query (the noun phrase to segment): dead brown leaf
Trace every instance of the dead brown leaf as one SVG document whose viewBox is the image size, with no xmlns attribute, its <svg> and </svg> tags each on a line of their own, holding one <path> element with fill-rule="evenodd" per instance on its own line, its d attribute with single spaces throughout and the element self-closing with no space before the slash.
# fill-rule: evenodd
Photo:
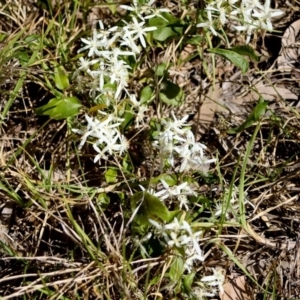
<svg viewBox="0 0 300 300">
<path fill-rule="evenodd" d="M 300 30 L 300 20 L 297 20 L 288 27 L 285 32 L 282 38 L 282 48 L 280 52 L 280 54 L 277 61 L 279 71 L 288 72 L 292 70 L 293 68 L 293 64 L 298 61 L 299 53 L 299 45 L 297 42 L 297 38 L 299 34 Z"/>
<path fill-rule="evenodd" d="M 223 285 L 224 290 L 224 294 L 220 295 L 221 300 L 252 300 L 252 294 L 246 281 L 246 277 L 235 273 L 236 274 L 232 274 L 227 277 L 228 281 Z"/>
<path fill-rule="evenodd" d="M 194 119 L 198 121 L 198 124 L 201 124 L 200 131 L 200 133 L 202 133 L 209 128 L 214 118 L 215 114 L 215 113 L 218 109 L 218 99 L 220 99 L 221 93 L 219 85 L 215 85 L 215 87 L 211 86 L 209 89 L 207 94 L 206 94 L 202 104 L 197 115 L 196 115 Z"/>
</svg>

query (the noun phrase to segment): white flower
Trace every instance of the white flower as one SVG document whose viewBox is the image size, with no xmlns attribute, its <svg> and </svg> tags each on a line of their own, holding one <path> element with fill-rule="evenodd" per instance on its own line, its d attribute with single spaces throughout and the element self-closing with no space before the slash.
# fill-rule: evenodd
<svg viewBox="0 0 300 300">
<path fill-rule="evenodd" d="M 162 201 L 166 199 L 173 199 L 176 203 L 176 199 L 179 203 L 180 210 L 184 206 L 187 211 L 189 202 L 187 198 L 187 195 L 198 195 L 189 187 L 187 182 L 185 182 L 178 186 L 169 187 L 169 185 L 162 179 L 161 178 L 161 182 L 164 188 L 155 194 L 155 196 L 159 197 Z"/>
<path fill-rule="evenodd" d="M 234 26 L 234 28 L 238 31 L 245 31 L 246 33 L 247 38 L 246 39 L 246 43 L 247 45 L 250 41 L 252 33 L 253 30 L 257 29 L 257 27 L 254 21 L 254 24 L 251 24 L 245 23 L 245 25 L 241 26 Z"/>
<path fill-rule="evenodd" d="M 170 240 L 166 232 L 165 226 L 160 225 L 159 223 L 151 219 L 148 219 L 149 223 L 155 227 L 157 230 L 159 235 L 160 233 L 164 238 L 167 243 Z"/>
<path fill-rule="evenodd" d="M 103 22 L 101 20 L 99 21 L 100 33 L 97 34 L 97 37 L 101 45 L 102 43 L 103 47 L 103 48 L 107 48 L 111 46 L 120 35 L 120 34 L 121 33 L 117 32 L 118 28 L 118 26 L 116 26 L 112 27 L 107 30 L 105 30 Z M 112 38 L 108 39 L 109 37 L 113 32 L 114 34 L 114 36 Z"/>
<path fill-rule="evenodd" d="M 207 12 L 208 22 L 201 23 L 197 24 L 197 27 L 203 27 L 207 28 L 211 31 L 213 35 L 217 36 L 218 34 L 214 28 L 214 20 L 213 22 L 211 12 L 209 9 Z"/>
<path fill-rule="evenodd" d="M 91 66 L 97 63 L 98 61 L 99 63 L 99 59 L 95 59 L 90 61 L 89 59 L 86 59 L 82 57 L 79 58 L 80 65 L 78 69 L 78 70 L 82 71 L 86 71 L 88 73 L 92 72 L 90 70 L 90 66 Z"/>
<path fill-rule="evenodd" d="M 135 41 L 135 38 L 131 35 L 123 35 L 121 36 L 122 42 L 119 44 L 122 46 L 126 46 L 131 49 L 133 53 L 137 54 L 140 53 L 140 50 Z"/>
<path fill-rule="evenodd" d="M 97 137 L 100 125 L 101 125 L 99 121 L 96 118 L 95 120 L 91 118 L 87 115 L 85 115 L 85 117 L 87 121 L 88 122 L 86 131 L 83 133 L 83 131 L 76 129 L 72 129 L 72 131 L 79 134 L 83 134 L 82 138 L 78 148 L 81 149 L 84 144 L 89 136 L 93 137 Z"/>
<path fill-rule="evenodd" d="M 118 88 L 116 94 L 117 95 L 116 97 L 120 94 L 121 90 L 128 85 L 128 76 L 129 78 L 128 70 L 130 67 L 122 60 L 114 60 L 110 70 L 111 75 L 110 79 L 111 83 L 117 82 L 116 83 L 118 84 Z"/>
<path fill-rule="evenodd" d="M 102 61 L 101 61 L 98 69 L 96 70 L 91 71 L 90 73 L 94 78 L 98 78 L 99 80 L 99 87 L 98 91 L 103 91 L 104 86 L 104 82 L 105 76 L 109 76 L 109 72 L 107 68 L 107 65 Z"/>
<path fill-rule="evenodd" d="M 188 207 L 189 201 L 185 195 L 180 195 L 177 197 L 177 201 L 178 200 L 180 204 L 179 203 L 179 207 L 181 210 L 186 209 L 184 210 L 189 210 L 189 205 Z"/>
<path fill-rule="evenodd" d="M 136 112 L 135 119 L 135 124 L 136 128 L 144 127 L 146 124 L 144 120 L 145 120 L 146 114 L 149 110 L 149 108 L 147 106 L 143 105 L 141 107 L 140 105 L 137 114 Z M 139 102 L 136 103 L 139 105 Z"/>
<path fill-rule="evenodd" d="M 180 231 L 181 227 L 181 225 L 178 219 L 177 218 L 176 216 L 173 221 L 173 222 L 170 223 L 165 225 L 164 228 L 165 230 L 169 230 L 177 233 L 178 232 Z"/>
<path fill-rule="evenodd" d="M 226 9 L 223 7 L 215 8 L 211 6 L 207 6 L 206 9 L 207 10 L 217 11 L 219 14 L 219 18 L 222 25 L 224 25 L 226 22 Z"/>
<path fill-rule="evenodd" d="M 151 19 L 155 17 L 158 17 L 168 22 L 169 21 L 160 14 L 163 12 L 169 12 L 170 10 L 166 8 L 155 8 L 150 10 L 150 14 L 144 17 L 145 21 L 147 19 Z"/>
<path fill-rule="evenodd" d="M 89 49 L 88 56 L 89 57 L 95 55 L 93 54 L 98 54 L 98 49 L 101 47 L 103 47 L 103 43 L 99 42 L 97 35 L 97 31 L 95 30 L 93 30 L 93 38 L 90 40 L 83 38 L 81 38 L 81 41 L 87 45 L 83 47 L 77 52 L 81 52 L 86 50 Z"/>
<path fill-rule="evenodd" d="M 199 256 L 198 254 L 194 254 L 190 256 L 185 260 L 184 267 L 189 273 L 192 271 L 192 268 L 196 260 L 197 261 L 204 261 L 204 260 L 203 256 Z"/>
<path fill-rule="evenodd" d="M 186 137 L 182 139 L 182 143 L 179 146 L 175 147 L 175 151 L 177 151 L 180 155 L 184 156 L 188 153 L 191 157 L 195 155 L 199 155 L 200 157 L 204 157 L 204 153 L 203 150 L 207 148 L 204 144 L 198 143 L 195 141 L 195 137 L 191 130 L 190 130 L 186 132 L 185 136 Z"/>
<path fill-rule="evenodd" d="M 168 163 L 172 166 L 174 166 L 174 157 L 175 149 L 173 139 L 172 139 L 166 134 L 164 136 L 160 136 L 159 141 L 155 141 L 153 144 L 153 146 L 159 150 L 159 156 L 163 166 L 163 164 L 166 159 Z M 164 132 L 167 133 L 172 134 L 171 132 Z"/>
<path fill-rule="evenodd" d="M 170 238 L 169 241 L 167 241 L 168 246 L 170 247 L 174 247 L 174 246 L 178 248 L 179 248 L 183 245 L 181 244 L 183 239 L 184 239 L 184 236 L 177 236 L 179 235 L 175 232 L 171 232 L 170 234 Z"/>
<path fill-rule="evenodd" d="M 280 10 L 276 9 L 272 9 L 270 6 L 270 0 L 265 0 L 264 8 L 260 11 L 254 10 L 254 14 L 253 12 L 252 16 L 257 18 L 261 21 L 265 20 L 267 22 L 265 23 L 271 22 L 270 19 L 274 17 L 280 16 L 285 13 L 284 12 Z"/>
<path fill-rule="evenodd" d="M 199 232 L 190 233 L 188 237 L 187 235 L 183 241 L 182 240 L 182 245 L 186 244 L 189 245 L 198 256 L 201 257 L 202 262 L 204 259 L 201 248 L 200 249 L 199 243 L 200 237 L 198 236 L 202 235 L 202 231 L 197 231 Z"/>
<path fill-rule="evenodd" d="M 144 36 L 145 34 L 146 36 L 147 32 L 156 30 L 158 28 L 156 27 L 148 27 L 144 28 L 144 26 L 145 22 L 141 22 L 139 23 L 135 17 L 132 17 L 133 22 L 134 23 L 124 27 L 123 29 L 125 33 L 125 36 L 135 35 L 134 37 L 134 41 L 135 39 L 139 39 L 141 43 L 144 48 L 146 47 L 146 44 Z"/>
<path fill-rule="evenodd" d="M 131 56 L 131 55 L 135 56 L 135 53 L 131 51 L 124 51 L 117 47 L 115 47 L 111 50 L 106 50 L 98 51 L 98 55 L 100 56 L 101 55 L 110 61 L 112 61 L 117 62 L 119 57 L 119 56 L 123 55 L 124 56 Z"/>
<path fill-rule="evenodd" d="M 93 162 L 95 163 L 99 161 L 100 161 L 100 159 L 108 160 L 108 157 L 105 155 L 106 149 L 100 150 L 98 146 L 95 143 L 93 146 L 94 150 L 98 153 L 95 157 Z"/>
<path fill-rule="evenodd" d="M 125 5 L 120 5 L 120 8 L 122 8 L 131 12 L 137 13 L 136 14 L 142 21 L 144 21 L 144 17 L 142 16 L 143 10 L 141 6 L 139 5 L 138 0 L 133 0 L 132 3 L 133 6 Z"/>
<path fill-rule="evenodd" d="M 99 81 L 98 77 L 93 77 L 92 75 L 92 79 L 90 83 L 90 87 L 89 96 L 92 98 L 96 98 L 96 93 L 100 91 L 99 88 Z"/>
<path fill-rule="evenodd" d="M 244 23 L 251 23 L 252 21 L 251 12 L 252 14 L 253 7 L 250 7 L 246 6 L 241 2 L 240 6 L 239 8 L 235 8 L 230 14 L 230 15 L 235 17 L 232 19 L 239 21 L 241 17 L 240 16 L 236 17 L 237 15 L 241 15 L 243 20 L 244 20 Z"/>
<path fill-rule="evenodd" d="M 119 154 L 121 157 L 123 153 L 127 151 L 129 147 L 129 143 L 125 136 L 124 136 L 120 134 L 119 133 L 119 138 L 120 144 L 116 145 L 115 145 L 114 149 L 115 151 L 119 151 Z"/>
<path fill-rule="evenodd" d="M 214 286 L 218 286 L 220 293 L 223 294 L 224 292 L 223 285 L 225 280 L 224 271 L 222 268 L 218 267 L 214 269 L 213 270 L 213 275 L 203 277 L 200 282 L 204 282 L 208 285 Z"/>
<path fill-rule="evenodd" d="M 181 127 L 185 126 L 189 126 L 186 122 L 189 116 L 188 115 L 184 116 L 181 120 L 177 120 L 177 119 L 173 111 L 171 113 L 174 120 L 175 121 L 171 120 L 165 121 L 167 120 L 162 120 L 162 124 L 164 125 L 164 130 L 165 132 L 170 131 L 175 134 L 182 135 L 187 131 L 181 128 Z"/>
</svg>

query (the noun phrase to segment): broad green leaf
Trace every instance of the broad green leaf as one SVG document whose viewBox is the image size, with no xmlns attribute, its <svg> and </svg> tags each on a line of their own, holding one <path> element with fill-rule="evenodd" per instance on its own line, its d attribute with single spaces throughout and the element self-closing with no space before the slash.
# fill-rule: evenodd
<svg viewBox="0 0 300 300">
<path fill-rule="evenodd" d="M 132 122 L 134 118 L 134 114 L 129 111 L 126 111 L 123 116 L 124 121 L 122 122 L 120 126 L 121 126 L 122 131 L 124 132 Z"/>
<path fill-rule="evenodd" d="M 198 46 L 205 38 L 205 36 L 194 36 L 192 37 L 186 41 L 187 44 L 196 45 Z"/>
<path fill-rule="evenodd" d="M 177 36 L 181 36 L 183 32 L 183 26 L 184 25 L 180 24 L 180 20 L 172 16 L 171 14 L 167 13 L 163 13 L 161 14 L 163 18 L 159 17 L 155 17 L 150 20 L 149 21 L 149 26 L 154 26 L 158 28 L 154 31 L 153 32 L 153 38 L 158 41 L 165 41 L 167 38 Z M 162 19 L 165 18 L 166 20 Z"/>
<path fill-rule="evenodd" d="M 114 183 L 116 180 L 117 174 L 117 170 L 115 169 L 109 168 L 105 173 L 105 179 L 107 183 Z"/>
<path fill-rule="evenodd" d="M 153 184 L 159 183 L 162 179 L 170 186 L 174 186 L 177 182 L 177 176 L 174 174 L 162 174 L 158 176 L 151 179 L 150 182 Z"/>
<path fill-rule="evenodd" d="M 141 220 L 143 224 L 148 223 L 148 219 L 155 219 L 159 218 L 164 221 L 168 221 L 170 217 L 170 214 L 167 208 L 160 200 L 160 199 L 152 195 L 147 192 L 142 191 L 135 193 L 131 199 L 131 206 L 132 210 L 135 210 L 140 204 L 142 200 L 142 203 L 139 210 L 137 214 L 140 218 L 140 222 Z"/>
<path fill-rule="evenodd" d="M 184 266 L 183 259 L 179 256 L 174 256 L 174 258 L 173 258 L 169 273 L 170 279 L 175 283 L 179 281 L 182 277 L 184 270 Z"/>
<path fill-rule="evenodd" d="M 15 53 L 15 57 L 17 57 L 18 58 L 21 65 L 23 66 L 27 65 L 29 60 L 29 57 L 27 53 L 28 52 L 22 51 Z"/>
<path fill-rule="evenodd" d="M 7 36 L 8 35 L 4 33 L 0 33 L 0 42 L 2 42 Z"/>
<path fill-rule="evenodd" d="M 241 69 L 242 73 L 246 73 L 249 67 L 249 63 L 247 59 L 234 51 L 225 49 L 216 48 L 212 48 L 207 50 L 208 52 L 216 54 L 221 56 L 226 59 L 230 61 L 236 66 Z"/>
<path fill-rule="evenodd" d="M 268 102 L 267 102 L 261 97 L 260 96 L 258 104 L 256 105 L 251 113 L 244 123 L 237 127 L 232 129 L 229 129 L 227 132 L 230 134 L 235 134 L 241 132 L 245 129 L 251 126 L 256 122 L 260 120 L 261 117 L 265 114 L 267 106 L 268 106 Z"/>
<path fill-rule="evenodd" d="M 176 24 L 171 24 L 164 27 L 158 27 L 153 33 L 153 38 L 158 41 L 162 42 L 171 37 L 178 36 L 182 35 L 183 29 L 182 27 L 176 26 Z"/>
<path fill-rule="evenodd" d="M 186 275 L 185 275 L 183 279 L 183 285 L 185 289 L 188 292 L 186 293 L 190 293 L 192 290 L 192 285 L 194 280 L 195 274 L 196 273 L 191 273 Z"/>
<path fill-rule="evenodd" d="M 54 98 L 49 101 L 48 104 L 45 105 L 36 109 L 36 113 L 39 115 L 47 115 L 52 118 L 56 120 L 60 120 L 65 119 L 69 117 L 77 115 L 80 107 L 81 107 L 81 105 L 77 97 L 65 97 L 63 98 Z"/>
<path fill-rule="evenodd" d="M 259 57 L 260 56 L 256 55 L 255 51 L 251 46 L 247 45 L 239 45 L 232 48 L 230 49 L 233 51 L 241 55 L 246 56 L 247 56 L 252 59 L 256 61 L 257 62 L 259 62 Z"/>
<path fill-rule="evenodd" d="M 167 65 L 166 63 L 162 63 L 158 65 L 156 69 L 156 74 L 157 76 L 162 77 L 166 75 L 167 69 Z"/>
<path fill-rule="evenodd" d="M 107 195 L 106 193 L 100 193 L 97 198 L 97 203 L 101 208 L 101 209 L 105 210 L 108 206 L 110 203 L 110 199 Z"/>
<path fill-rule="evenodd" d="M 181 213 L 183 212 L 180 210 L 175 210 L 173 211 L 169 211 L 170 215 L 169 219 L 167 221 L 168 223 L 173 221 L 175 217 L 176 217 Z"/>
<path fill-rule="evenodd" d="M 183 102 L 184 93 L 182 89 L 178 86 L 180 85 L 175 84 L 170 81 L 164 81 L 162 84 L 163 88 L 161 89 L 159 94 L 161 101 L 169 105 L 178 106 L 182 104 Z"/>
<path fill-rule="evenodd" d="M 62 67 L 56 67 L 54 71 L 54 77 L 55 85 L 58 89 L 62 90 L 66 90 L 69 86 L 70 85 L 69 82 L 66 72 Z"/>
<path fill-rule="evenodd" d="M 143 88 L 140 95 L 140 103 L 143 104 L 147 103 L 151 98 L 153 94 L 153 89 L 149 86 L 147 86 Z"/>
</svg>

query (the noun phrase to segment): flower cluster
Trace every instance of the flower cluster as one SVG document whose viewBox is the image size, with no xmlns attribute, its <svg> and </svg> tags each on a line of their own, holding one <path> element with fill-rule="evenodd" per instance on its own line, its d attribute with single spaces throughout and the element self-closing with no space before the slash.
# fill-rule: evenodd
<svg viewBox="0 0 300 300">
<path fill-rule="evenodd" d="M 206 27 L 213 35 L 218 35 L 216 30 L 217 22 L 223 26 L 226 24 L 235 24 L 230 26 L 230 28 L 240 32 L 244 32 L 246 36 L 246 43 L 249 43 L 253 31 L 260 29 L 271 31 L 273 30 L 272 22 L 272 18 L 283 15 L 282 11 L 278 9 L 272 9 L 270 5 L 270 0 L 265 0 L 264 6 L 259 0 L 212 0 L 206 8 L 207 22 L 198 23 L 197 27 Z"/>
<path fill-rule="evenodd" d="M 90 96 L 99 99 L 102 95 L 107 93 L 107 88 L 113 85 L 115 89 L 114 99 L 120 99 L 123 91 L 130 97 L 127 88 L 128 86 L 129 72 L 131 68 L 126 61 L 127 56 L 136 57 L 141 51 L 140 43 L 145 49 L 146 45 L 145 35 L 149 32 L 156 30 L 156 27 L 146 27 L 146 21 L 156 16 L 160 16 L 160 13 L 169 11 L 165 8 L 152 8 L 153 0 L 146 5 L 140 5 L 137 1 L 133 1 L 133 6 L 121 5 L 120 7 L 131 12 L 131 22 L 123 21 L 123 26 L 116 26 L 106 29 L 102 21 L 99 21 L 99 30 L 93 29 L 92 38 L 82 38 L 81 40 L 84 45 L 78 52 L 88 51 L 87 58 L 80 57 L 80 65 L 75 75 L 84 72 L 91 77 L 92 87 L 90 92 Z M 108 105 L 111 103 L 105 103 Z"/>
<path fill-rule="evenodd" d="M 156 197 L 160 198 L 161 202 L 167 199 L 173 200 L 176 204 L 176 202 L 179 202 L 179 207 L 182 211 L 183 209 L 187 210 L 190 208 L 188 207 L 189 201 L 187 197 L 188 196 L 196 196 L 198 195 L 196 191 L 186 182 L 184 182 L 181 184 L 170 187 L 165 180 L 161 179 L 161 182 L 164 188 L 154 194 Z"/>
<path fill-rule="evenodd" d="M 120 7 L 129 13 L 128 18 L 120 22 L 121 26 L 107 27 L 99 20 L 99 29 L 94 29 L 91 38 L 81 38 L 83 46 L 78 53 L 87 52 L 86 57 L 82 56 L 79 60 L 79 66 L 74 75 L 80 83 L 82 75 L 87 77 L 90 83 L 90 96 L 104 111 L 99 110 L 95 117 L 85 116 L 87 124 L 85 130 L 73 129 L 73 132 L 81 135 L 80 149 L 88 141 L 92 143 L 95 153 L 94 162 L 100 162 L 111 157 L 121 157 L 128 150 L 129 144 L 126 138 L 119 129 L 125 118 L 123 112 L 128 110 L 135 115 L 133 125 L 135 129 L 145 128 L 145 117 L 149 109 L 146 103 L 141 103 L 137 99 L 137 95 L 129 86 L 131 73 L 132 61 L 138 59 L 142 49 L 146 47 L 147 40 L 146 36 L 148 32 L 154 31 L 157 27 L 147 27 L 147 23 L 150 18 L 157 17 L 164 18 L 161 12 L 168 12 L 168 9 L 151 7 L 155 0 L 151 0 L 146 4 L 141 4 L 136 0 L 130 5 L 121 5 Z M 153 147 L 157 150 L 161 163 L 161 168 L 171 168 L 180 173 L 206 171 L 211 163 L 215 163 L 215 159 L 208 159 L 205 155 L 206 146 L 196 141 L 195 137 L 187 123 L 188 115 L 178 120 L 172 111 L 170 119 L 161 118 L 158 122 L 161 130 L 154 137 Z M 200 240 L 203 236 L 203 231 L 196 228 L 183 217 L 189 214 L 183 211 L 181 219 L 174 218 L 172 222 L 161 224 L 154 220 L 148 220 L 154 227 L 153 232 L 160 236 L 164 243 L 184 259 L 184 269 L 191 273 L 196 262 L 204 262 L 204 256 L 199 244 Z M 180 210 L 190 210 L 190 203 L 191 197 L 197 197 L 198 193 L 193 185 L 187 182 L 180 182 L 176 185 L 170 185 L 161 178 L 158 192 L 151 192 L 162 201 L 169 201 L 176 205 Z M 143 239 L 137 240 L 142 253 L 148 254 L 142 243 L 149 241 L 152 233 L 148 232 Z M 210 20 L 208 26 L 213 30 L 213 17 L 215 17 L 215 9 L 206 9 Z"/>
<path fill-rule="evenodd" d="M 88 137 L 90 137 L 95 140 L 93 144 L 93 148 L 98 154 L 95 156 L 94 161 L 95 163 L 101 159 L 107 160 L 109 155 L 117 155 L 122 156 L 123 153 L 127 151 L 128 147 L 128 142 L 126 138 L 121 134 L 117 128 L 121 123 L 124 120 L 116 117 L 112 114 L 107 114 L 103 112 L 99 111 L 99 113 L 105 116 L 101 121 L 96 118 L 92 118 L 85 114 L 85 116 L 87 123 L 87 128 L 85 132 L 79 129 L 72 129 L 73 132 L 77 133 L 82 135 L 81 142 L 79 146 L 79 150 L 84 145 Z M 99 146 L 101 146 L 101 151 Z"/>
<path fill-rule="evenodd" d="M 180 172 L 197 171 L 204 171 L 209 164 L 215 162 L 215 159 L 207 159 L 204 154 L 204 151 L 207 147 L 201 143 L 195 141 L 195 137 L 191 130 L 188 127 L 186 123 L 188 116 L 183 117 L 181 120 L 177 120 L 177 119 L 172 111 L 172 116 L 174 120 L 162 120 L 162 125 L 164 126 L 164 130 L 158 134 L 157 140 L 153 142 L 154 147 L 158 149 L 160 157 L 162 162 L 166 161 L 173 167 L 175 167 L 175 156 L 179 162 L 180 160 L 180 165 L 176 166 L 176 170 Z"/>
<path fill-rule="evenodd" d="M 76 74 L 80 71 L 86 72 L 91 78 L 93 83 L 90 95 L 98 98 L 106 92 L 107 85 L 115 87 L 114 99 L 120 99 L 123 90 L 128 94 L 127 88 L 128 84 L 130 66 L 127 64 L 126 59 L 122 59 L 122 57 L 134 56 L 141 52 L 136 40 L 139 40 L 143 47 L 146 47 L 144 36 L 148 31 L 156 30 L 156 27 L 145 27 L 145 22 L 138 22 L 136 18 L 132 16 L 132 23 L 123 22 L 127 24 L 122 27 L 114 26 L 106 30 L 103 23 L 100 19 L 99 24 L 100 30 L 98 31 L 94 28 L 92 39 L 87 39 L 83 38 L 81 39 L 85 46 L 80 49 L 79 52 L 88 50 L 88 58 L 93 57 L 92 60 L 81 58 L 80 61 L 80 66 Z"/>
<path fill-rule="evenodd" d="M 199 241 L 201 236 L 203 232 L 199 231 L 194 232 L 192 228 L 189 223 L 185 220 L 180 221 L 175 217 L 172 222 L 164 225 L 162 225 L 155 221 L 149 218 L 149 222 L 158 230 L 158 234 L 160 234 L 163 236 L 166 243 L 170 248 L 180 248 L 185 247 L 185 260 L 184 266 L 187 271 L 191 273 L 191 269 L 195 261 L 204 261 L 204 257 L 201 249 L 199 245 Z"/>
<path fill-rule="evenodd" d="M 130 111 L 136 114 L 135 122 L 136 128 L 144 126 L 145 115 L 148 110 L 147 105 L 141 105 L 137 100 L 135 94 L 130 94 L 127 88 L 131 69 L 127 61 L 129 56 L 136 57 L 141 51 L 140 45 L 145 48 L 146 44 L 145 36 L 148 32 L 156 30 L 156 27 L 146 27 L 146 21 L 155 16 L 160 16 L 160 13 L 169 10 L 162 8 L 159 9 L 150 7 L 154 1 L 150 1 L 147 5 L 141 6 L 137 1 L 133 1 L 133 6 L 122 5 L 121 8 L 130 11 L 131 22 L 123 21 L 123 27 L 114 26 L 110 28 L 106 28 L 101 20 L 99 22 L 99 30 L 94 29 L 91 38 L 82 38 L 81 40 L 84 45 L 78 52 L 88 51 L 87 58 L 79 57 L 79 66 L 73 77 L 78 79 L 79 84 L 82 80 L 82 75 L 88 76 L 90 84 L 90 96 L 95 103 L 99 103 L 114 112 L 102 118 L 106 113 L 99 111 L 100 118 L 93 119 L 86 115 L 87 124 L 87 128 L 84 132 L 78 129 L 73 129 L 74 133 L 82 134 L 82 138 L 79 148 L 81 148 L 89 136 L 94 139 L 93 147 L 97 153 L 94 162 L 100 161 L 100 159 L 108 159 L 108 155 L 121 155 L 128 149 L 128 143 L 125 137 L 118 130 L 118 126 L 122 123 L 123 119 L 117 117 L 117 106 L 124 92 L 128 99 L 132 110 Z"/>
</svg>

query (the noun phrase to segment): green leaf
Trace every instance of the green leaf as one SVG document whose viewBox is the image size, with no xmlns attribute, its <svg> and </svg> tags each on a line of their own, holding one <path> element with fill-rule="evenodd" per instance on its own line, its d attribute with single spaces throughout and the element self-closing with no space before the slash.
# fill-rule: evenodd
<svg viewBox="0 0 300 300">
<path fill-rule="evenodd" d="M 239 45 L 231 48 L 231 50 L 241 55 L 246 56 L 247 56 L 252 59 L 256 61 L 257 62 L 259 62 L 260 59 L 258 55 L 256 55 L 255 51 L 251 46 L 247 45 Z"/>
<path fill-rule="evenodd" d="M 100 193 L 97 198 L 97 204 L 102 208 L 100 209 L 105 210 L 108 206 L 110 203 L 110 199 L 107 195 L 106 193 Z"/>
<path fill-rule="evenodd" d="M 69 86 L 70 85 L 69 82 L 66 72 L 62 67 L 56 67 L 54 73 L 54 79 L 55 85 L 58 89 L 62 90 L 66 90 Z"/>
<path fill-rule="evenodd" d="M 28 64 L 29 58 L 28 54 L 24 51 L 20 51 L 20 52 L 15 53 L 15 57 L 17 57 L 18 58 L 21 65 L 24 66 Z"/>
<path fill-rule="evenodd" d="M 158 41 L 162 42 L 171 37 L 178 36 L 182 35 L 183 30 L 184 29 L 175 25 L 169 24 L 171 25 L 169 25 L 165 27 L 158 27 L 153 33 L 153 38 Z"/>
<path fill-rule="evenodd" d="M 180 210 L 175 210 L 173 211 L 169 211 L 170 215 L 169 219 L 167 221 L 168 223 L 173 221 L 175 217 L 176 217 L 183 212 Z"/>
<path fill-rule="evenodd" d="M 153 32 L 153 38 L 158 41 L 164 41 L 169 38 L 172 37 L 177 36 L 181 36 L 183 32 L 183 26 L 184 25 L 180 24 L 180 19 L 174 18 L 171 14 L 167 13 L 163 13 L 161 14 L 166 20 L 160 17 L 155 17 L 150 20 L 149 21 L 149 26 L 154 26 L 158 28 Z"/>
<path fill-rule="evenodd" d="M 261 97 L 260 96 L 258 104 L 255 106 L 253 110 L 244 123 L 239 126 L 235 128 L 231 129 L 230 129 L 226 132 L 230 134 L 235 134 L 241 132 L 245 129 L 253 125 L 253 123 L 254 123 L 260 120 L 263 115 L 265 114 L 267 106 L 268 106 L 268 102 L 267 102 Z"/>
<path fill-rule="evenodd" d="M 147 86 L 143 88 L 140 95 L 140 103 L 143 104 L 147 103 L 152 97 L 153 93 L 153 89 L 149 86 Z"/>
<path fill-rule="evenodd" d="M 153 178 L 150 180 L 151 184 L 155 184 L 161 182 L 159 181 L 163 179 L 169 186 L 174 186 L 177 182 L 177 176 L 174 174 L 162 174 L 158 176 Z"/>
<path fill-rule="evenodd" d="M 224 58 L 230 61 L 239 68 L 240 68 L 243 73 L 246 73 L 249 67 L 249 63 L 248 60 L 241 55 L 235 52 L 235 51 L 225 49 L 215 48 L 211 48 L 213 49 L 208 49 L 208 52 L 213 53 L 219 55 Z"/>
<path fill-rule="evenodd" d="M 178 106 L 182 104 L 183 102 L 184 93 L 182 89 L 178 86 L 180 85 L 175 84 L 170 81 L 164 81 L 162 84 L 163 87 L 160 91 L 159 96 L 162 102 L 163 102 L 169 105 Z"/>
<path fill-rule="evenodd" d="M 156 74 L 157 76 L 162 77 L 166 75 L 167 71 L 167 65 L 166 63 L 162 63 L 158 65 L 156 69 Z"/>
<path fill-rule="evenodd" d="M 132 210 L 135 210 L 140 204 L 142 200 L 142 203 L 137 214 L 138 217 L 142 224 L 149 224 L 147 219 L 155 219 L 159 218 L 163 221 L 168 221 L 170 217 L 170 213 L 166 206 L 160 201 L 160 199 L 152 195 L 147 192 L 142 191 L 135 193 L 131 199 L 131 206 Z"/>
<path fill-rule="evenodd" d="M 172 264 L 170 268 L 169 275 L 170 279 L 175 283 L 179 281 L 182 277 L 184 270 L 184 266 L 183 259 L 179 256 L 174 256 L 173 261 L 172 259 Z"/>
<path fill-rule="evenodd" d="M 205 38 L 205 36 L 194 36 L 192 37 L 185 42 L 188 44 L 195 45 L 199 46 L 198 45 L 202 43 Z"/>
<path fill-rule="evenodd" d="M 98 110 L 102 110 L 108 107 L 107 106 L 106 104 L 101 104 L 103 103 L 96 105 L 92 107 L 88 110 L 91 114 L 92 113 L 98 112 Z"/>
<path fill-rule="evenodd" d="M 4 33 L 0 33 L 0 42 L 2 42 L 7 36 L 8 35 Z"/>
<path fill-rule="evenodd" d="M 105 173 L 105 179 L 107 183 L 111 183 L 116 182 L 117 174 L 117 170 L 115 169 L 109 168 Z"/>
<path fill-rule="evenodd" d="M 191 273 L 186 275 L 185 274 L 183 281 L 183 285 L 185 289 L 188 292 L 186 293 L 191 293 L 192 291 L 192 285 L 194 280 L 195 274 L 196 273 Z"/>
<path fill-rule="evenodd" d="M 60 120 L 65 119 L 69 117 L 77 115 L 80 107 L 81 107 L 80 101 L 75 97 L 66 97 L 62 98 L 54 98 L 50 100 L 47 104 L 36 109 L 36 113 L 39 115 L 47 115 L 52 118 L 56 120 Z"/>
<path fill-rule="evenodd" d="M 127 129 L 127 128 L 132 122 L 134 118 L 134 114 L 129 111 L 126 111 L 124 115 L 121 117 L 125 120 L 120 124 L 122 125 L 120 125 L 123 132 Z"/>
</svg>

